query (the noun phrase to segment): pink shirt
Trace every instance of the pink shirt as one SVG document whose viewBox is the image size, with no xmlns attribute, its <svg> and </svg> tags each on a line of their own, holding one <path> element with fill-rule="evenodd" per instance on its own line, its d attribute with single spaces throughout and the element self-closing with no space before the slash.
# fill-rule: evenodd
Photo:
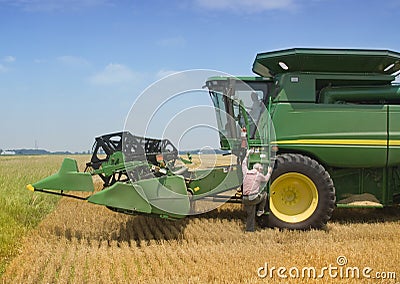
<svg viewBox="0 0 400 284">
<path fill-rule="evenodd" d="M 270 177 L 270 172 L 266 175 L 261 174 L 258 170 L 254 169 L 250 170 L 248 170 L 247 165 L 248 156 L 246 156 L 242 163 L 243 183 L 243 195 L 254 195 L 254 199 L 260 190 L 260 184 L 264 182 L 264 183 L 268 182 L 268 181 Z M 253 198 L 249 198 L 250 200 Z"/>
</svg>

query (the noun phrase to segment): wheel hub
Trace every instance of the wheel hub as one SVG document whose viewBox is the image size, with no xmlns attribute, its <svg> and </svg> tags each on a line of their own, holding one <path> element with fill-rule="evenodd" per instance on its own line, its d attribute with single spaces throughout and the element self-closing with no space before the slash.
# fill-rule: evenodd
<svg viewBox="0 0 400 284">
<path fill-rule="evenodd" d="M 285 204 L 290 205 L 294 204 L 297 200 L 298 201 L 297 197 L 297 193 L 295 188 L 291 186 L 284 189 L 284 193 L 282 197 L 282 200 Z"/>
<path fill-rule="evenodd" d="M 290 223 L 294 223 L 303 221 L 310 217 L 316 210 L 318 203 L 318 191 L 313 181 L 308 177 L 306 175 L 295 172 L 290 172 L 280 176 L 272 183 L 271 188 L 270 209 L 275 216 L 283 221 Z"/>
</svg>

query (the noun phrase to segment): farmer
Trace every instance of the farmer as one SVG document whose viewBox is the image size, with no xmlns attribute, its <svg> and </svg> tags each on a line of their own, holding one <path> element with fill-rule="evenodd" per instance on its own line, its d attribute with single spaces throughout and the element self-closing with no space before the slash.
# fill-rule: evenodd
<svg viewBox="0 0 400 284">
<path fill-rule="evenodd" d="M 263 168 L 261 164 L 255 163 L 252 170 L 248 170 L 247 166 L 248 156 L 255 151 L 253 150 L 247 150 L 246 155 L 242 163 L 243 181 L 243 198 L 242 200 L 245 207 L 246 212 L 247 216 L 246 223 L 246 231 L 251 232 L 255 232 L 255 222 L 256 208 L 258 204 L 257 216 L 264 214 L 264 209 L 266 205 L 267 199 L 267 192 L 262 190 L 261 184 L 268 182 L 272 172 L 272 168 L 268 167 L 267 175 L 263 175 Z"/>
</svg>

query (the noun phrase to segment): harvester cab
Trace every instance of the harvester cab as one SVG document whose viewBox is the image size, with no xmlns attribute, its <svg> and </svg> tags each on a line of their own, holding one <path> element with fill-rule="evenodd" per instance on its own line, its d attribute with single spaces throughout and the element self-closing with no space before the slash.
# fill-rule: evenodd
<svg viewBox="0 0 400 284">
<path fill-rule="evenodd" d="M 274 140 L 274 130 L 268 109 L 270 106 L 271 96 L 274 92 L 274 82 L 272 78 L 265 77 L 212 77 L 207 80 L 206 85 L 215 109 L 217 124 L 219 129 L 220 141 L 220 147 L 224 150 L 229 150 L 238 157 L 238 164 L 240 164 L 247 148 L 254 148 L 256 153 L 250 160 L 250 164 L 256 163 L 269 164 L 274 157 L 272 143 Z M 242 142 L 245 137 L 245 143 Z"/>
</svg>

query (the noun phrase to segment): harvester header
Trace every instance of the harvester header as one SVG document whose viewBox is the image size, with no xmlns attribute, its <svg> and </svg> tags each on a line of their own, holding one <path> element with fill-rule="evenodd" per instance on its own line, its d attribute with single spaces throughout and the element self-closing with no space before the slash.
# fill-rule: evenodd
<svg viewBox="0 0 400 284">
<path fill-rule="evenodd" d="M 89 202 L 105 206 L 112 210 L 128 214 L 152 214 L 163 218 L 178 219 L 196 212 L 192 202 L 207 197 L 218 198 L 220 194 L 232 189 L 236 190 L 241 185 L 241 172 L 237 166 L 217 167 L 207 170 L 189 170 L 184 164 L 191 164 L 191 157 L 181 158 L 175 146 L 167 139 L 146 138 L 133 135 L 128 131 L 104 135 L 96 138 L 91 159 L 87 164 L 84 172 L 79 172 L 76 161 L 69 158 L 64 159 L 60 170 L 55 174 L 35 183 L 27 185 L 27 189 L 35 191 L 82 199 Z M 103 183 L 103 190 L 94 193 L 93 175 L 100 177 Z M 69 193 L 64 192 L 91 192 L 89 196 L 83 197 Z"/>
</svg>

